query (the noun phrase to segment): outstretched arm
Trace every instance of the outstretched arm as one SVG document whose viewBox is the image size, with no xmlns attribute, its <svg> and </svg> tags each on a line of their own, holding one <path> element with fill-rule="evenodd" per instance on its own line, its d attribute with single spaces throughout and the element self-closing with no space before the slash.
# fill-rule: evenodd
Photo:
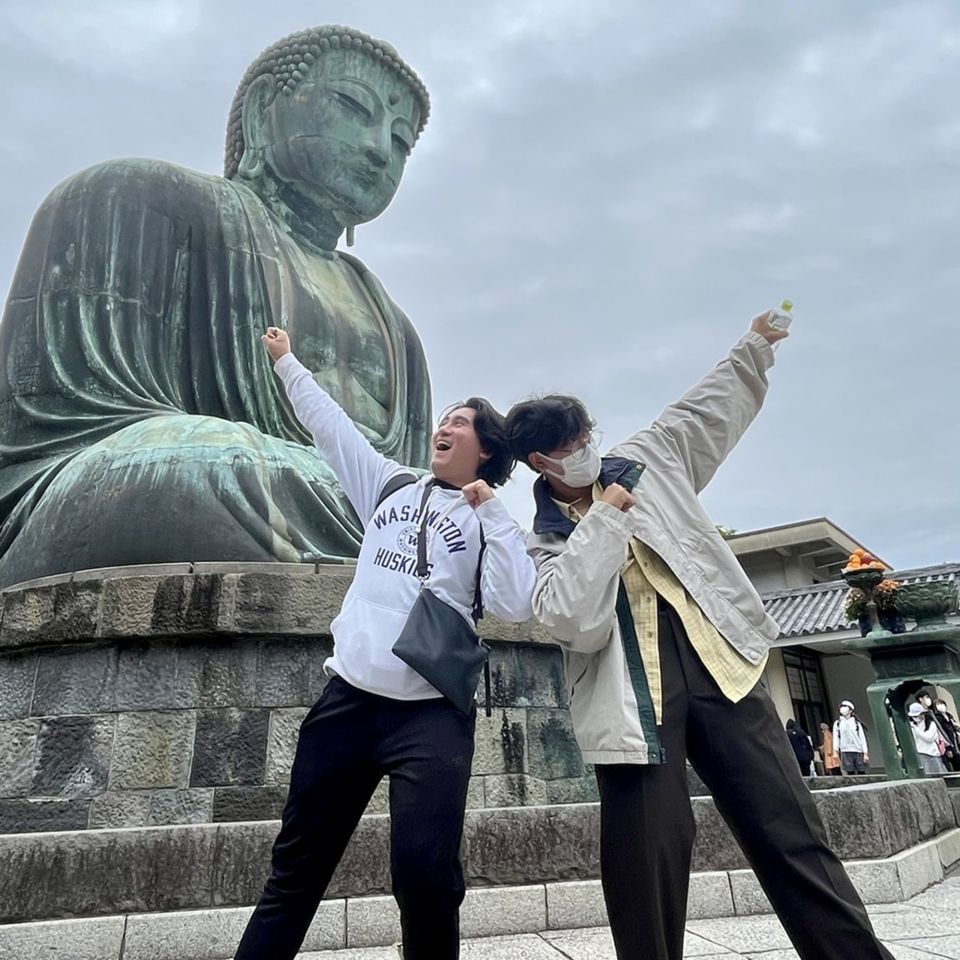
<svg viewBox="0 0 960 960">
<path fill-rule="evenodd" d="M 705 487 L 760 410 L 768 385 L 766 372 L 774 363 L 773 343 L 788 336 L 788 332 L 772 326 L 769 310 L 754 318 L 750 330 L 709 374 L 679 400 L 666 408 L 652 425 L 614 448 L 613 453 L 635 459 L 642 456 L 642 449 L 656 444 L 667 457 L 681 464 L 697 494 Z"/>
<path fill-rule="evenodd" d="M 309 431 L 320 454 L 333 470 L 365 527 L 374 510 L 378 498 L 388 478 L 403 470 L 400 465 L 377 452 L 335 400 L 317 383 L 312 374 L 292 353 L 287 332 L 271 326 L 261 339 L 274 362 L 275 372 L 279 375 L 296 416 Z"/>
</svg>

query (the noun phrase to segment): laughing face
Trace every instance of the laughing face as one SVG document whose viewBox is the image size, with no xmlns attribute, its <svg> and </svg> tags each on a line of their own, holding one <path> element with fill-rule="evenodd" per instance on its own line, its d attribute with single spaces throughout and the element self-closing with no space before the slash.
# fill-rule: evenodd
<svg viewBox="0 0 960 960">
<path fill-rule="evenodd" d="M 477 479 L 477 472 L 482 462 L 489 456 L 482 448 L 474 426 L 476 411 L 469 407 L 457 407 L 446 413 L 441 420 L 432 438 L 431 472 L 439 479 L 458 486 L 463 486 Z"/>
</svg>

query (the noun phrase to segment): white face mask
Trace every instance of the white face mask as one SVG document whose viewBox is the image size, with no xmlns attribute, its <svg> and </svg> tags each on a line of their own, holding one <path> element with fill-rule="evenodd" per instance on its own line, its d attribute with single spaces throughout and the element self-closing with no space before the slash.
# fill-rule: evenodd
<svg viewBox="0 0 960 960">
<path fill-rule="evenodd" d="M 850 708 L 843 706 L 840 709 L 840 714 L 845 717 L 851 714 Z"/>
<path fill-rule="evenodd" d="M 600 454 L 592 443 L 587 443 L 580 449 L 558 460 L 541 454 L 544 460 L 559 467 L 559 472 L 550 470 L 546 471 L 570 487 L 577 488 L 590 486 L 596 481 L 600 474 L 602 463 Z"/>
<path fill-rule="evenodd" d="M 938 704 L 936 709 L 940 712 L 945 713 L 947 712 L 947 706 L 944 704 Z"/>
</svg>

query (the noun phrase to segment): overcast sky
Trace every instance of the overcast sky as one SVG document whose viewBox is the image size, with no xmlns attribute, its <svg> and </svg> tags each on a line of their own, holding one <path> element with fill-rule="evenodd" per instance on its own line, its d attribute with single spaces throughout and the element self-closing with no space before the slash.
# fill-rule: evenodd
<svg viewBox="0 0 960 960">
<path fill-rule="evenodd" d="M 49 189 L 77 169 L 117 156 L 157 157 L 210 173 L 221 171 L 226 112 L 243 71 L 262 49 L 289 32 L 321 23 L 346 23 L 391 42 L 424 79 L 432 95 L 432 119 L 411 158 L 397 199 L 380 219 L 358 230 L 356 249 L 418 326 L 430 363 L 436 407 L 473 392 L 504 406 L 531 393 L 556 390 L 582 395 L 610 443 L 645 425 L 725 354 L 756 312 L 789 296 L 797 302 L 793 337 L 781 347 L 763 413 L 703 496 L 715 521 L 744 530 L 825 515 L 899 568 L 960 560 L 960 319 L 960 4 L 953 0 L 783 2 L 584 0 L 281 2 L 166 0 L 4 0 L 0 10 L 0 284 L 6 293 L 31 216 Z M 504 496 L 519 520 L 530 523 L 529 472 L 520 467 Z"/>
</svg>

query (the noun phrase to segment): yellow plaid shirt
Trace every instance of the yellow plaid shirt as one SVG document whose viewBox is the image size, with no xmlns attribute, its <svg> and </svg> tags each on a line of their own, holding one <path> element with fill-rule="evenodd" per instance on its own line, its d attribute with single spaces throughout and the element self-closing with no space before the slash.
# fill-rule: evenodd
<svg viewBox="0 0 960 960">
<path fill-rule="evenodd" d="M 653 550 L 636 538 L 631 538 L 628 558 L 621 572 L 632 612 L 641 655 L 658 723 L 662 724 L 662 679 L 659 655 L 657 600 L 658 593 L 677 612 L 692 645 L 709 673 L 729 700 L 737 702 L 749 693 L 759 680 L 767 663 L 766 655 L 758 664 L 752 664 L 721 636 L 664 561 Z M 554 500 L 562 513 L 575 523 L 583 518 L 572 505 Z M 593 494 L 598 498 L 603 493 L 598 484 Z"/>
</svg>

